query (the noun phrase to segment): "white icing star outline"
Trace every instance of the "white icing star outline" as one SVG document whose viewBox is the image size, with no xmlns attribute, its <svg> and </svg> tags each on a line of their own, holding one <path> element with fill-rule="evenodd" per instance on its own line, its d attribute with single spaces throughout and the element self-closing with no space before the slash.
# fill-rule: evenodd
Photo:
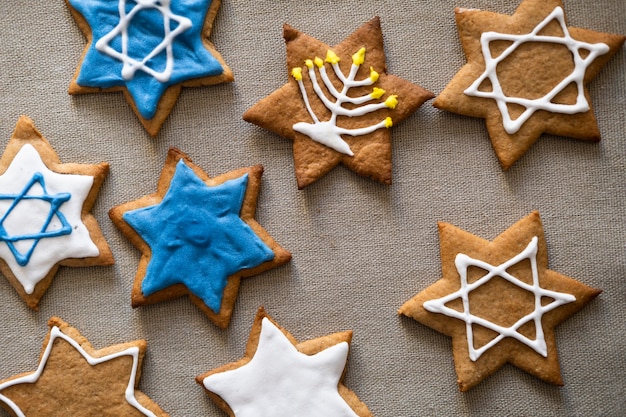
<svg viewBox="0 0 626 417">
<path fill-rule="evenodd" d="M 509 135 L 518 132 L 522 125 L 538 110 L 543 110 L 555 113 L 572 114 L 588 111 L 590 107 L 585 97 L 583 81 L 586 69 L 598 56 L 609 52 L 609 46 L 603 43 L 592 44 L 575 40 L 571 36 L 565 23 L 564 12 L 561 7 L 557 7 L 529 33 L 521 35 L 503 34 L 495 32 L 486 32 L 482 34 L 480 40 L 485 63 L 485 69 L 483 73 L 471 86 L 464 91 L 465 95 L 494 99 L 502 115 L 504 129 Z M 566 77 L 544 96 L 536 99 L 527 99 L 519 97 L 508 97 L 504 93 L 497 75 L 496 68 L 498 64 L 509 56 L 522 44 L 527 42 L 541 42 L 565 45 L 572 54 L 575 67 L 571 74 Z M 575 104 L 559 104 L 551 102 L 565 87 L 574 82 L 577 88 L 577 98 Z M 558 21 L 563 32 L 563 37 L 537 34 L 554 20 Z M 489 46 L 490 42 L 499 40 L 514 42 L 494 59 Z M 516 120 L 512 119 L 507 107 L 509 103 L 520 105 L 526 109 Z M 479 87 L 488 78 L 492 85 L 492 91 L 480 91 Z M 584 58 L 580 55 L 581 50 L 588 51 L 588 55 Z"/>
<path fill-rule="evenodd" d="M 174 62 L 172 43 L 175 37 L 192 26 L 191 20 L 183 16 L 173 14 L 170 8 L 171 0 L 132 0 L 137 4 L 126 14 L 126 0 L 119 0 L 118 8 L 120 16 L 119 24 L 98 41 L 95 46 L 97 50 L 121 61 L 123 65 L 121 74 L 126 81 L 133 78 L 136 71 L 140 69 L 161 82 L 167 82 L 171 78 Z M 147 55 L 140 62 L 128 56 L 128 28 L 134 16 L 143 9 L 155 9 L 162 14 L 165 35 L 162 41 Z M 146 62 L 163 51 L 164 49 L 166 53 L 166 68 L 160 72 L 154 70 L 146 65 Z M 117 35 L 121 35 L 122 51 L 120 52 L 112 48 L 109 44 Z M 169 24 L 172 19 L 179 25 L 172 31 Z"/>
<path fill-rule="evenodd" d="M 64 334 L 57 326 L 51 327 L 48 343 L 43 353 L 37 370 L 30 374 L 7 381 L 0 385 L 0 391 L 15 385 L 29 383 L 36 383 L 41 376 L 43 372 L 53 347 L 54 341 L 58 338 L 63 339 L 79 352 L 88 363 L 92 366 L 123 356 L 131 356 L 133 360 L 131 374 L 125 392 L 125 397 L 128 403 L 134 407 L 140 412 L 146 416 L 151 417 L 157 416 L 139 403 L 135 397 L 134 385 L 137 373 L 139 354 L 139 348 L 135 346 L 122 351 L 99 357 L 93 357 L 88 353 L 73 339 L 69 336 Z M 7 404 L 14 413 L 19 417 L 25 417 L 24 413 L 15 403 L 5 396 L 0 393 L 0 400 Z"/>
<path fill-rule="evenodd" d="M 496 266 L 470 257 L 464 254 L 458 254 L 455 259 L 455 265 L 460 276 L 461 288 L 457 291 L 439 299 L 426 301 L 423 305 L 426 310 L 435 313 L 439 313 L 462 320 L 466 323 L 466 331 L 470 360 L 475 361 L 487 350 L 506 337 L 512 337 L 530 347 L 543 356 L 547 358 L 547 347 L 541 322 L 542 315 L 564 304 L 577 301 L 573 295 L 544 289 L 539 286 L 537 265 L 538 237 L 533 237 L 531 241 L 523 251 L 503 264 Z M 478 288 L 496 276 L 500 277 L 525 290 L 534 294 L 534 310 L 520 319 L 509 327 L 501 326 L 480 317 L 474 315 L 470 313 L 469 292 Z M 477 324 L 500 334 L 478 350 L 474 348 L 472 324 Z M 526 259 L 530 260 L 532 276 L 532 286 L 526 283 L 508 273 L 506 269 Z M 470 266 L 480 267 L 489 273 L 469 285 L 467 279 L 467 271 Z M 532 340 L 518 332 L 518 328 L 531 321 L 535 322 L 536 338 Z M 463 307 L 463 312 L 450 308 L 444 305 L 458 298 L 462 299 Z M 548 297 L 555 300 L 543 307 L 541 301 L 542 297 Z"/>
</svg>

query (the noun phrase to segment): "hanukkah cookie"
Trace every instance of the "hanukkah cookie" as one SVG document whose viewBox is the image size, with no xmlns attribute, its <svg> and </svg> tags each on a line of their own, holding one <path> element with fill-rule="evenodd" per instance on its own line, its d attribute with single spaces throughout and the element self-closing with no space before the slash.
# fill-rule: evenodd
<svg viewBox="0 0 626 417">
<path fill-rule="evenodd" d="M 456 23 L 467 62 L 433 103 L 435 107 L 463 115 L 485 119 L 487 130 L 496 154 L 503 168 L 508 169 L 545 133 L 596 142 L 601 140 L 587 85 L 624 43 L 624 36 L 597 32 L 567 26 L 561 0 L 524 0 L 512 16 L 477 10 L 456 9 Z"/>
<path fill-rule="evenodd" d="M 228 326 L 238 291 L 241 278 L 255 275 L 288 262 L 291 257 L 290 253 L 278 245 L 272 238 L 254 219 L 263 168 L 259 165 L 235 170 L 219 176 L 211 178 L 180 151 L 172 148 L 169 152 L 155 193 L 112 208 L 109 214 L 114 223 L 142 253 L 132 292 L 132 307 L 155 303 L 188 294 L 192 301 L 218 326 L 224 328 Z"/>
<path fill-rule="evenodd" d="M 14 131 L 0 160 L 0 269 L 30 308 L 37 309 L 40 300 L 50 285 L 60 265 L 76 267 L 113 264 L 113 256 L 94 217 L 90 212 L 109 169 L 108 164 L 103 162 L 95 165 L 68 163 L 61 163 L 53 148 L 35 127 L 33 121 L 23 115 L 18 121 Z"/>
<path fill-rule="evenodd" d="M 141 340 L 110 346 L 97 351 L 77 330 L 54 316 L 48 323 L 50 329 L 43 346 L 39 364 L 35 370 L 0 381 L 0 405 L 14 416 L 42 417 L 57 416 L 100 416 L 104 417 L 135 416 L 162 417 L 169 416 L 160 407 L 144 394 L 136 389 L 141 373 L 141 366 L 147 343 Z"/>
<path fill-rule="evenodd" d="M 217 404 L 232 417 L 289 417 L 293 416 L 308 417 L 326 416 L 341 417 L 371 417 L 372 415 L 363 402 L 341 382 L 343 376 L 352 335 L 350 331 L 333 334 L 299 343 L 286 330 L 282 328 L 260 308 L 257 314 L 243 358 L 198 376 L 197 381 Z"/>
<path fill-rule="evenodd" d="M 392 149 L 390 128 L 412 114 L 425 101 L 434 97 L 431 93 L 412 83 L 387 73 L 382 34 L 379 18 L 375 18 L 358 29 L 344 41 L 332 48 L 324 43 L 305 34 L 288 25 L 284 25 L 283 34 L 286 43 L 287 65 L 290 76 L 287 84 L 260 101 L 243 115 L 245 120 L 293 141 L 293 151 L 297 184 L 300 189 L 319 179 L 337 165 L 342 164 L 357 173 L 383 183 L 390 184 L 392 171 L 391 158 Z"/>
<path fill-rule="evenodd" d="M 232 73 L 209 39 L 213 23 L 220 5 L 221 0 L 179 0 L 175 1 L 147 0 L 134 2 L 123 0 L 66 0 L 72 15 L 87 39 L 87 43 L 69 88 L 69 94 L 123 91 L 124 96 L 143 125 L 150 135 L 156 136 L 178 98 L 182 87 L 197 87 L 233 81 Z"/>
<path fill-rule="evenodd" d="M 466 392 L 508 362 L 551 384 L 562 385 L 554 329 L 559 324 L 594 299 L 601 292 L 564 275 L 549 269 L 546 244 L 539 214 L 534 212 L 512 226 L 491 242 L 459 229 L 449 223 L 439 223 L 439 229 L 443 278 L 410 299 L 399 309 L 400 313 L 451 337 L 454 361 L 460 390 Z"/>
</svg>

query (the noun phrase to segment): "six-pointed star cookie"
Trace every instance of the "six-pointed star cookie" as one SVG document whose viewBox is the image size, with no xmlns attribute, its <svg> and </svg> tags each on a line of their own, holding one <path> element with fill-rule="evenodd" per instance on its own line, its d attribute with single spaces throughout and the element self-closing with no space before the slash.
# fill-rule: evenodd
<svg viewBox="0 0 626 417">
<path fill-rule="evenodd" d="M 211 179 L 185 155 L 177 149 L 170 149 L 158 184 L 157 193 L 111 208 L 110 218 L 142 253 L 132 292 L 132 307 L 158 302 L 187 294 L 217 326 L 224 328 L 228 326 L 237 294 L 241 277 L 248 277 L 283 264 L 290 260 L 291 254 L 279 246 L 254 219 L 263 168 L 259 165 L 232 171 Z"/>
<path fill-rule="evenodd" d="M 168 415 L 155 403 L 144 394 L 134 389 L 138 384 L 141 371 L 141 364 L 146 350 L 146 342 L 142 340 L 107 347 L 96 351 L 87 340 L 74 328 L 54 316 L 49 321 L 50 331 L 44 343 L 39 364 L 35 371 L 22 374 L 0 381 L 0 405 L 13 415 L 21 417 L 78 416 L 106 416 L 110 417 L 133 416 L 164 417 Z"/>
<path fill-rule="evenodd" d="M 387 184 L 391 184 L 391 155 L 392 151 L 390 127 L 408 117 L 425 101 L 433 97 L 432 93 L 412 83 L 387 73 L 382 34 L 379 18 L 375 18 L 358 29 L 344 41 L 332 48 L 288 25 L 284 26 L 288 70 L 291 75 L 287 84 L 260 101 L 243 115 L 245 120 L 293 141 L 294 162 L 298 188 L 303 188 L 320 178 L 340 163 L 359 174 Z"/>
<path fill-rule="evenodd" d="M 601 292 L 547 268 L 548 260 L 545 240 L 539 214 L 534 212 L 512 226 L 491 242 L 480 238 L 446 223 L 439 224 L 443 278 L 418 294 L 404 304 L 398 312 L 453 338 L 452 339 L 454 361 L 461 391 L 467 391 L 508 362 L 541 379 L 554 384 L 562 385 L 554 331 L 554 327 L 595 298 Z"/>
<path fill-rule="evenodd" d="M 79 267 L 80 266 L 109 265 L 113 263 L 113 256 L 94 217 L 90 212 L 109 167 L 105 162 L 96 165 L 72 164 L 62 164 L 54 150 L 28 117 L 22 116 L 18 121 L 0 161 L 0 269 L 30 308 L 37 309 L 40 300 L 49 286 L 60 265 Z"/>
<path fill-rule="evenodd" d="M 69 88 L 69 94 L 121 91 L 150 135 L 155 136 L 172 109 L 183 87 L 196 87 L 233 81 L 232 73 L 212 44 L 208 40 L 214 20 L 220 5 L 221 0 L 141 0 L 94 0 L 87 2 L 79 0 L 66 0 L 72 14 L 88 41 Z"/>
<path fill-rule="evenodd" d="M 347 359 L 352 332 L 342 332 L 299 343 L 285 330 L 281 328 L 260 308 L 252 328 L 244 357 L 238 361 L 228 364 L 197 377 L 197 382 L 205 388 L 213 400 L 232 417 L 289 417 L 293 416 L 308 417 L 371 417 L 369 410 L 341 381 Z"/>
<path fill-rule="evenodd" d="M 503 168 L 508 169 L 526 152 L 543 133 L 565 136 L 590 141 L 600 141 L 600 134 L 586 86 L 623 44 L 625 37 L 566 26 L 561 0 L 524 0 L 512 16 L 476 10 L 456 9 L 456 21 L 462 45 L 468 61 L 434 102 L 435 107 L 459 114 L 486 119 L 486 126 L 496 154 Z"/>
</svg>

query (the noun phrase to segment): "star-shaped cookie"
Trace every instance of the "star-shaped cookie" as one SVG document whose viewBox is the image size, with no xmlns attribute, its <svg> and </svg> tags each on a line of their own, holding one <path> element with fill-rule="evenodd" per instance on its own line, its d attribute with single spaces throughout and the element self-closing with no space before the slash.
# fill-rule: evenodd
<svg viewBox="0 0 626 417">
<path fill-rule="evenodd" d="M 66 0 L 72 15 L 88 41 L 69 88 L 70 94 L 122 91 L 126 99 L 150 135 L 156 136 L 178 98 L 182 87 L 197 87 L 233 81 L 232 72 L 209 40 L 212 25 L 220 5 L 221 0 L 178 0 L 174 1 L 150 0 L 92 0 L 87 2 L 80 0 Z"/>
<path fill-rule="evenodd" d="M 290 261 L 290 253 L 278 245 L 254 219 L 263 168 L 259 165 L 235 170 L 212 179 L 179 150 L 172 148 L 169 152 L 155 193 L 112 208 L 109 214 L 114 223 L 142 253 L 132 292 L 132 307 L 154 303 L 188 294 L 192 301 L 219 327 L 227 328 L 233 309 L 241 278 L 255 275 Z"/>
<path fill-rule="evenodd" d="M 205 388 L 211 398 L 232 417 L 289 417 L 293 416 L 308 417 L 371 417 L 371 413 L 358 397 L 341 382 L 353 332 L 341 332 L 299 343 L 288 332 L 277 325 L 261 307 L 254 322 L 244 357 L 236 362 L 227 364 L 197 377 L 197 382 Z"/>
<path fill-rule="evenodd" d="M 23 115 L 18 121 L 14 131 L 0 160 L 0 269 L 30 308 L 37 309 L 41 298 L 50 285 L 60 265 L 76 267 L 113 264 L 113 256 L 91 210 L 109 168 L 108 164 L 103 162 L 95 165 L 79 164 L 62 164 L 53 148 L 35 127 L 33 121 Z"/>
<path fill-rule="evenodd" d="M 512 226 L 491 242 L 459 229 L 449 223 L 439 223 L 439 229 L 443 278 L 413 297 L 400 308 L 398 312 L 451 337 L 455 366 L 461 391 L 467 391 L 508 362 L 547 382 L 562 385 L 554 327 L 579 310 L 596 297 L 601 292 L 564 275 L 548 269 L 546 244 L 539 214 L 534 212 Z"/>
<path fill-rule="evenodd" d="M 468 116 L 484 118 L 493 147 L 502 167 L 508 169 L 545 133 L 596 142 L 600 140 L 600 133 L 594 113 L 587 85 L 624 43 L 625 36 L 597 32 L 567 26 L 561 0 L 524 0 L 512 16 L 471 9 L 456 9 L 456 23 L 467 62 L 433 103 L 437 108 Z"/>
<path fill-rule="evenodd" d="M 104 417 L 135 416 L 164 417 L 168 415 L 154 402 L 143 393 L 135 390 L 140 378 L 142 361 L 145 353 L 146 342 L 142 340 L 111 346 L 96 351 L 87 340 L 77 330 L 58 318 L 54 317 L 49 320 L 50 331 L 44 342 L 39 365 L 35 371 L 22 374 L 0 381 L 0 405 L 12 415 L 33 417 L 66 416 L 100 416 Z"/>
<path fill-rule="evenodd" d="M 412 114 L 425 101 L 434 97 L 429 91 L 400 78 L 387 73 L 382 34 L 379 18 L 374 18 L 359 28 L 341 43 L 332 48 L 324 43 L 301 32 L 288 25 L 284 25 L 288 70 L 291 75 L 287 83 L 249 109 L 243 116 L 245 120 L 293 141 L 293 151 L 297 185 L 301 189 L 317 180 L 339 164 L 343 164 L 355 172 L 383 183 L 390 184 L 392 175 L 391 157 L 392 149 L 390 128 Z"/>
</svg>

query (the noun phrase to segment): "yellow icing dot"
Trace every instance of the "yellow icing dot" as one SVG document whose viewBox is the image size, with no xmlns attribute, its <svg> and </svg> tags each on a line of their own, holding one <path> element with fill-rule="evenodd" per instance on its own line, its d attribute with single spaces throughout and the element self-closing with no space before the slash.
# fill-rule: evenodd
<svg viewBox="0 0 626 417">
<path fill-rule="evenodd" d="M 332 50 L 328 50 L 327 53 L 325 61 L 331 64 L 337 64 L 340 60 L 340 59 Z"/>
<path fill-rule="evenodd" d="M 381 98 L 385 93 L 385 90 L 380 88 L 374 87 L 372 92 L 370 95 L 372 98 L 377 99 Z"/>
<path fill-rule="evenodd" d="M 393 125 L 391 117 L 386 117 L 385 122 L 385 127 L 388 128 L 392 127 Z"/>
<path fill-rule="evenodd" d="M 314 62 L 317 67 L 320 68 L 322 67 L 324 63 L 322 59 L 318 57 L 315 57 Z"/>
<path fill-rule="evenodd" d="M 313 66 L 313 61 L 309 59 L 307 59 L 306 61 L 305 59 L 305 64 L 308 68 L 312 68 Z"/>
<path fill-rule="evenodd" d="M 353 55 L 352 56 L 353 64 L 358 65 L 362 65 L 364 61 L 365 57 L 365 49 L 363 46 L 358 52 Z"/>
<path fill-rule="evenodd" d="M 295 80 L 299 81 L 302 80 L 302 68 L 298 67 L 294 67 L 291 72 L 291 74 Z"/>
<path fill-rule="evenodd" d="M 370 80 L 371 78 L 372 82 L 376 82 L 377 81 L 379 77 L 379 73 L 374 70 L 373 67 L 370 67 Z"/>
<path fill-rule="evenodd" d="M 385 105 L 389 108 L 394 110 L 398 103 L 397 95 L 390 95 L 385 102 Z"/>
</svg>

